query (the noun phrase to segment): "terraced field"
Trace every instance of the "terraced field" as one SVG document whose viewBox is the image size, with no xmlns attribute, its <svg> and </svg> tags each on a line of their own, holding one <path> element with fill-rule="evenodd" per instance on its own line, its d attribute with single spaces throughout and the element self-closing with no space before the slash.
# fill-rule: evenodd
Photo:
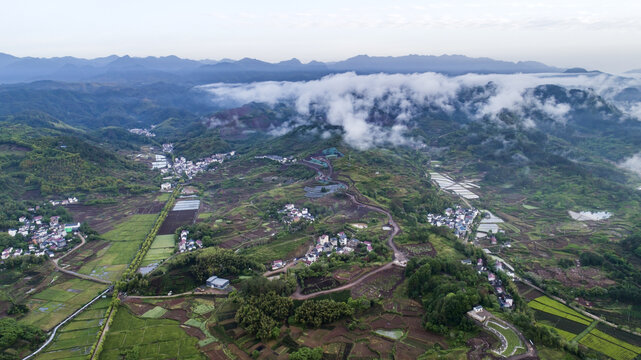
<svg viewBox="0 0 641 360">
<path fill-rule="evenodd" d="M 27 302 L 30 311 L 20 322 L 37 326 L 43 330 L 48 331 L 82 306 L 87 303 L 108 286 L 91 281 L 73 278 L 73 279 L 63 280 L 31 296 Z"/>
<path fill-rule="evenodd" d="M 528 305 L 532 308 L 538 310 L 561 317 L 587 326 L 593 323 L 591 319 L 564 305 L 556 301 L 545 296 L 541 296 L 531 301 Z"/>
<path fill-rule="evenodd" d="M 605 331 L 612 333 L 619 332 L 623 338 L 630 337 L 628 340 L 634 342 L 634 336 L 607 326 L 601 323 L 597 324 L 591 319 L 564 305 L 556 301 L 545 296 L 540 296 L 527 303 L 531 308 L 535 309 L 535 313 L 538 320 L 548 323 L 553 325 L 545 325 L 553 328 L 567 341 L 577 341 L 582 345 L 608 356 L 616 360 L 630 360 L 634 359 L 641 354 L 641 346 L 634 345 L 624 340 L 608 334 Z"/>
<path fill-rule="evenodd" d="M 130 216 L 123 222 L 115 226 L 113 230 L 103 234 L 102 237 L 109 241 L 109 245 L 98 251 L 97 256 L 92 260 L 83 265 L 77 272 L 89 275 L 103 279 L 113 281 L 118 280 L 120 276 L 135 255 L 144 239 L 151 229 L 157 217 L 157 214 L 139 214 Z"/>
<path fill-rule="evenodd" d="M 54 340 L 36 359 L 41 360 L 68 359 L 86 359 L 91 347 L 95 341 L 105 313 L 111 299 L 103 299 L 99 300 L 59 330 L 58 334 Z"/>
<path fill-rule="evenodd" d="M 178 321 L 166 319 L 141 319 L 132 314 L 128 309 L 123 307 L 117 312 L 104 344 L 100 359 L 111 359 L 118 360 L 122 358 L 121 353 L 128 351 L 138 351 L 140 359 L 203 359 L 204 357 L 197 347 L 198 339 L 190 336 L 183 330 Z"/>
<path fill-rule="evenodd" d="M 158 263 L 163 261 L 169 257 L 174 253 L 175 243 L 174 237 L 173 233 L 168 235 L 158 235 L 155 239 L 147 253 L 142 261 L 141 266 L 147 266 L 154 263 Z"/>
<path fill-rule="evenodd" d="M 602 353 L 616 360 L 634 360 L 641 352 L 641 347 L 639 347 L 613 337 L 597 329 L 594 329 L 580 340 L 580 344 L 584 345 L 589 348 Z"/>
</svg>

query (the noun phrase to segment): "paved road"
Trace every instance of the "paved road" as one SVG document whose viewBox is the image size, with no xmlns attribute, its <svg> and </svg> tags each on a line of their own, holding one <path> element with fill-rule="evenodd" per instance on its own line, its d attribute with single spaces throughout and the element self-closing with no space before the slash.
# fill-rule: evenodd
<svg viewBox="0 0 641 360">
<path fill-rule="evenodd" d="M 349 289 L 359 284 L 371 276 L 395 266 L 404 267 L 407 261 L 406 256 L 398 249 L 393 240 L 396 235 L 400 232 L 400 227 L 394 220 L 391 214 L 386 210 L 378 206 L 362 202 L 358 198 L 365 198 L 358 191 L 355 186 L 351 186 L 343 181 L 336 180 L 334 177 L 333 167 L 328 159 L 327 177 L 343 185 L 347 188 L 346 194 L 354 204 L 360 207 L 364 207 L 383 214 L 387 216 L 388 220 L 388 224 L 393 228 L 388 237 L 387 242 L 388 246 L 394 251 L 394 260 L 382 266 L 367 273 L 359 278 L 339 287 L 327 290 L 317 292 L 310 294 L 302 295 L 300 285 L 292 296 L 293 299 L 303 300 L 315 297 L 321 295 Z M 322 173 L 325 168 L 302 160 L 302 164 L 311 168 Z M 353 184 L 354 181 L 348 177 Z"/>
<path fill-rule="evenodd" d="M 54 339 L 58 329 L 79 314 L 96 301 L 112 289 L 110 286 L 109 288 L 104 291 L 82 307 L 64 320 L 60 323 L 52 330 L 50 335 L 48 339 L 35 351 L 22 359 L 24 360 L 29 359 L 41 352 L 44 348 L 50 344 Z"/>
<path fill-rule="evenodd" d="M 52 260 L 52 262 L 57 270 L 63 273 L 74 276 L 84 279 L 104 284 L 110 285 L 112 284 L 110 281 L 98 278 L 68 270 L 64 269 L 59 266 L 59 261 L 66 257 L 72 252 L 83 246 L 86 242 L 85 238 L 82 234 L 78 234 L 81 240 L 81 244 L 78 245 L 60 257 Z"/>
</svg>

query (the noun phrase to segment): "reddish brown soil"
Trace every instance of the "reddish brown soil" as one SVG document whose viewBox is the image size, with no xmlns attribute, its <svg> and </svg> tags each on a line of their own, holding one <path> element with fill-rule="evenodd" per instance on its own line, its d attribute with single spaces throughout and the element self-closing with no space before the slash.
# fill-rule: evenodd
<svg viewBox="0 0 641 360">
<path fill-rule="evenodd" d="M 197 210 L 185 210 L 181 211 L 170 211 L 168 215 L 165 219 L 158 232 L 159 235 L 173 234 L 178 227 L 189 224 L 194 223 L 198 212 Z"/>
<path fill-rule="evenodd" d="M 397 329 L 405 329 L 407 326 L 402 317 L 396 315 L 390 314 L 386 314 L 371 322 L 370 321 L 370 325 L 373 330 L 382 329 L 390 330 Z"/>
<path fill-rule="evenodd" d="M 447 349 L 448 347 L 444 337 L 440 335 L 430 332 L 424 329 L 421 318 L 415 317 L 410 317 L 406 318 L 403 318 L 408 327 L 408 337 L 410 337 L 417 340 L 431 345 L 432 344 L 438 343 L 442 348 Z"/>
<path fill-rule="evenodd" d="M 378 354 L 369 349 L 368 344 L 367 344 L 360 342 L 355 344 L 350 354 L 350 359 L 374 359 L 379 358 Z"/>
<path fill-rule="evenodd" d="M 186 311 L 181 309 L 177 309 L 175 310 L 170 310 L 165 313 L 162 317 L 163 318 L 171 319 L 179 321 L 181 323 L 183 323 L 189 320 L 189 318 Z"/>
<path fill-rule="evenodd" d="M 366 279 L 361 283 L 352 288 L 351 293 L 353 298 L 364 296 L 371 298 L 380 298 L 384 299 L 392 297 L 394 289 L 401 284 L 404 278 L 404 270 L 393 266 L 392 268 L 380 272 Z"/>
<path fill-rule="evenodd" d="M 392 358 L 391 353 L 392 355 L 392 350 L 395 342 L 378 337 L 372 337 L 370 340 L 369 348 L 380 354 L 380 358 L 387 359 Z"/>
<path fill-rule="evenodd" d="M 562 269 L 557 267 L 545 268 L 538 266 L 533 272 L 546 279 L 554 279 L 560 282 L 565 286 L 570 287 L 578 287 L 583 286 L 589 289 L 597 286 L 605 288 L 615 284 L 615 282 L 605 277 L 605 275 L 599 269 L 588 267 L 574 267 L 567 269 Z"/>
<path fill-rule="evenodd" d="M 148 311 L 154 308 L 154 305 L 149 304 L 140 302 L 136 302 L 128 300 L 127 301 L 126 299 L 125 304 L 135 315 L 140 316 L 147 312 Z"/>
<path fill-rule="evenodd" d="M 467 354 L 468 360 L 476 360 L 495 359 L 499 359 L 496 355 L 489 350 L 493 348 L 497 345 L 498 340 L 484 331 L 479 334 L 479 336 L 468 340 L 467 345 L 470 349 Z"/>
<path fill-rule="evenodd" d="M 416 359 L 426 351 L 421 348 L 414 347 L 401 342 L 397 342 L 396 345 L 395 357 L 393 358 L 396 360 L 412 360 Z"/>
<path fill-rule="evenodd" d="M 203 351 L 208 358 L 208 359 L 215 360 L 228 360 L 228 357 L 227 357 L 222 349 L 222 347 L 219 343 L 215 342 L 209 344 L 201 349 L 202 353 Z"/>
<path fill-rule="evenodd" d="M 96 241 L 89 242 L 82 246 L 79 250 L 75 251 L 68 256 L 61 260 L 60 265 L 69 265 L 68 270 L 75 271 L 79 270 L 84 264 L 88 262 L 96 259 L 99 251 L 109 246 L 110 246 L 110 242 L 100 240 Z M 84 255 L 91 251 L 94 254 L 83 258 Z"/>
<path fill-rule="evenodd" d="M 199 329 L 194 327 L 183 325 L 181 325 L 181 328 L 189 335 L 197 338 L 200 340 L 204 340 L 206 337 L 204 333 Z"/>
<path fill-rule="evenodd" d="M 238 359 L 245 360 L 252 360 L 252 358 L 245 353 L 245 352 L 240 349 L 234 344 L 230 344 L 229 343 L 228 348 L 233 354 L 237 356 Z"/>
</svg>

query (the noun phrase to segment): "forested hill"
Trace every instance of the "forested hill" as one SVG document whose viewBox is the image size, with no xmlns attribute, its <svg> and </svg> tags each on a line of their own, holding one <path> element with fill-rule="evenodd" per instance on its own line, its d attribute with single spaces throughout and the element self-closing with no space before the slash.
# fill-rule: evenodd
<svg viewBox="0 0 641 360">
<path fill-rule="evenodd" d="M 13 116 L 0 117 L 0 192 L 0 196 L 18 199 L 28 193 L 29 197 L 66 196 L 78 196 L 90 193 L 134 193 L 149 190 L 150 176 L 146 167 L 132 162 L 110 149 L 91 142 L 84 132 L 69 126 L 41 113 L 32 112 Z"/>
</svg>

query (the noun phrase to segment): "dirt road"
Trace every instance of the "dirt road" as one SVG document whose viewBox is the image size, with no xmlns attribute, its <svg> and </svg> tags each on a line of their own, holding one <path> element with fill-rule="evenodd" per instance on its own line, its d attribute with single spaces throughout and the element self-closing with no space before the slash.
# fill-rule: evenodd
<svg viewBox="0 0 641 360">
<path fill-rule="evenodd" d="M 405 267 L 407 260 L 406 256 L 398 249 L 393 240 L 396 235 L 400 232 L 400 226 L 394 220 L 390 212 L 378 206 L 362 202 L 358 198 L 364 198 L 356 188 L 356 187 L 334 178 L 334 174 L 332 164 L 327 160 L 328 165 L 326 177 L 335 182 L 342 184 L 348 189 L 345 193 L 355 205 L 369 209 L 386 215 L 388 219 L 388 224 L 393 228 L 387 239 L 388 246 L 393 250 L 394 256 L 394 260 L 384 265 L 365 274 L 359 278 L 339 287 L 310 294 L 304 295 L 300 292 L 303 290 L 299 286 L 296 291 L 292 296 L 293 299 L 303 300 L 315 297 L 321 295 L 349 289 L 359 284 L 371 276 L 394 266 Z M 302 164 L 322 173 L 326 168 L 302 160 Z"/>
<path fill-rule="evenodd" d="M 80 240 L 81 238 L 81 243 L 60 257 L 52 260 L 52 262 L 57 270 L 63 273 L 70 275 L 87 280 L 109 285 L 113 284 L 110 281 L 98 278 L 68 270 L 64 269 L 59 266 L 59 261 L 66 257 L 68 255 L 82 246 L 86 243 L 85 237 L 81 234 L 79 234 Z"/>
</svg>

